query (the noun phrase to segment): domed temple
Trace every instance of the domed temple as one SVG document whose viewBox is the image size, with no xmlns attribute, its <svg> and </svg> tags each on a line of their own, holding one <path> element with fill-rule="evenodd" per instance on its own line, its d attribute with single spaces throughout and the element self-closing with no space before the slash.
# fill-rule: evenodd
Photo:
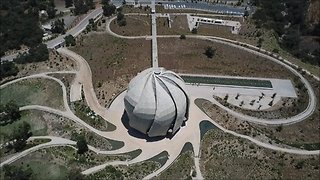
<svg viewBox="0 0 320 180">
<path fill-rule="evenodd" d="M 182 78 L 173 72 L 165 70 L 164 68 L 150 68 L 143 71 L 130 81 L 124 100 L 125 108 L 129 121 L 129 126 L 149 136 L 149 137 L 164 136 L 171 134 L 175 134 L 188 118 L 189 99 L 185 89 L 185 84 Z"/>
</svg>

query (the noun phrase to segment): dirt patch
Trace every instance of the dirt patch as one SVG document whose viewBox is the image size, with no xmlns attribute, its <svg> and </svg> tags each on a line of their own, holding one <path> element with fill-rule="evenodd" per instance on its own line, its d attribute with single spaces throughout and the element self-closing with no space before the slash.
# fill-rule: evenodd
<svg viewBox="0 0 320 180">
<path fill-rule="evenodd" d="M 125 17 L 127 22 L 126 26 L 119 26 L 116 19 L 112 21 L 110 25 L 110 29 L 117 34 L 125 36 L 140 36 L 151 35 L 151 18 L 150 16 L 142 15 L 126 15 Z"/>
<path fill-rule="evenodd" d="M 294 75 L 283 67 L 271 61 L 243 50 L 233 47 L 205 40 L 187 38 L 185 41 L 178 38 L 159 38 L 158 41 L 159 61 L 159 65 L 168 69 L 181 73 L 190 73 L 209 74 L 222 75 L 241 76 L 256 77 L 279 78 L 287 79 L 289 78 L 293 79 Z M 211 59 L 204 55 L 205 50 L 209 45 L 216 49 L 214 57 Z"/>
<path fill-rule="evenodd" d="M 184 15 L 170 15 L 171 23 L 171 28 L 169 27 L 169 23 L 168 18 L 160 17 L 162 18 L 157 18 L 157 34 L 160 35 L 179 35 L 184 34 L 186 35 L 191 33 L 188 28 L 188 26 L 187 17 Z"/>
<path fill-rule="evenodd" d="M 93 84 L 101 104 L 104 105 L 108 104 L 115 95 L 123 91 L 127 86 L 130 80 L 139 72 L 150 67 L 151 65 L 151 41 L 143 39 L 131 40 L 117 38 L 107 34 L 99 34 L 91 33 L 84 36 L 77 42 L 77 46 L 70 48 L 74 51 L 86 59 L 91 68 Z"/>
</svg>

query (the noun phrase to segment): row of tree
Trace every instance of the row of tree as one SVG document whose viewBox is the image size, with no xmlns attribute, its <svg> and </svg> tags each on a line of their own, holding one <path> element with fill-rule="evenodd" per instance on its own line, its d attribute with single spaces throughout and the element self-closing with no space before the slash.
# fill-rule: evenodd
<svg viewBox="0 0 320 180">
<path fill-rule="evenodd" d="M 3 61 L 2 63 L 1 61 L 0 70 L 0 82 L 3 78 L 11 76 L 15 76 L 17 75 L 19 71 L 17 65 L 16 67 L 15 63 L 7 61 Z"/>
<path fill-rule="evenodd" d="M 42 43 L 35 47 L 31 47 L 29 50 L 29 51 L 19 55 L 15 60 L 14 58 L 14 62 L 19 63 L 17 64 L 22 64 L 36 62 L 40 62 L 45 61 L 49 59 L 49 52 L 46 45 Z"/>
</svg>

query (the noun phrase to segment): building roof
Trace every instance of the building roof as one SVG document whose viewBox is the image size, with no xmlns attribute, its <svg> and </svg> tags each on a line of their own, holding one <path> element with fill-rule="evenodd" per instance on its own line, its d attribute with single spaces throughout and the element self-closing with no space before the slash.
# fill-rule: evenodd
<svg viewBox="0 0 320 180">
<path fill-rule="evenodd" d="M 189 101 L 185 89 L 184 81 L 176 74 L 172 71 L 168 71 L 163 68 L 150 68 L 143 71 L 131 80 L 124 100 L 127 114 L 129 118 L 129 125 L 133 128 L 151 137 L 160 136 L 165 136 L 170 128 L 174 134 L 179 129 L 183 122 L 187 118 L 188 106 Z"/>
</svg>

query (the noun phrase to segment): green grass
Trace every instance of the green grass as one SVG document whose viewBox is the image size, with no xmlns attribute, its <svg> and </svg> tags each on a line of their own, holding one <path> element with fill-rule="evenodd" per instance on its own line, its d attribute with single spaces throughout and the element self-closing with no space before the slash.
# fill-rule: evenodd
<svg viewBox="0 0 320 180">
<path fill-rule="evenodd" d="M 36 136 L 47 135 L 47 126 L 44 120 L 41 115 L 41 112 L 37 111 L 23 111 L 21 114 L 21 119 L 11 124 L 8 124 L 4 126 L 0 126 L 0 142 L 7 142 L 10 136 L 13 132 L 14 128 L 23 123 L 23 121 L 24 121 L 30 124 L 31 128 L 31 131 L 35 137 Z"/>
<path fill-rule="evenodd" d="M 53 80 L 41 79 L 27 79 L 9 85 L 1 89 L 0 88 L 1 99 L 0 104 L 4 105 L 10 101 L 14 101 L 18 106 L 35 105 L 40 105 L 47 106 L 60 109 L 63 107 L 63 98 L 62 100 L 63 95 L 62 90 L 59 84 Z"/>
<path fill-rule="evenodd" d="M 33 173 L 31 179 L 38 180 L 45 180 L 43 179 L 50 180 L 58 180 L 67 179 L 68 171 L 68 169 L 64 166 L 60 165 L 45 161 L 30 161 L 28 162 L 23 164 L 24 167 L 28 167 L 28 166 L 32 169 Z"/>
<path fill-rule="evenodd" d="M 252 87 L 257 87 L 272 88 L 272 85 L 270 81 L 266 80 L 245 79 L 224 78 L 216 77 L 209 77 L 191 76 L 181 76 L 183 80 L 187 83 L 197 83 L 206 84 L 225 85 L 241 86 Z"/>
</svg>

